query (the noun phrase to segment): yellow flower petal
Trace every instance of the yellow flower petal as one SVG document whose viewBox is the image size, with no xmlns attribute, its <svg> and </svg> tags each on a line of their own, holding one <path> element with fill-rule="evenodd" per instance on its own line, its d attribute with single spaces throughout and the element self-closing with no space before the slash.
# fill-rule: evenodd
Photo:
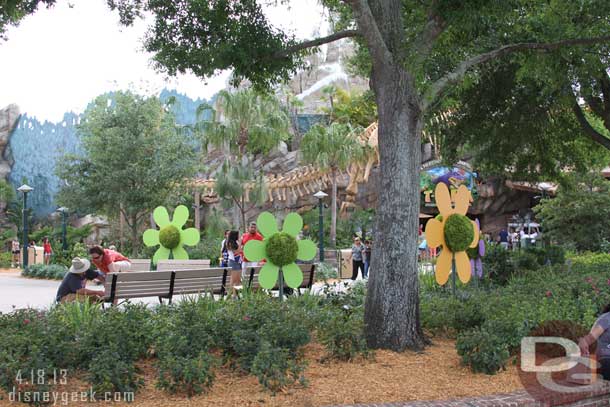
<svg viewBox="0 0 610 407">
<path fill-rule="evenodd" d="M 444 285 L 448 280 L 451 269 L 452 258 L 452 254 L 447 248 L 443 248 L 438 258 L 436 266 L 436 270 L 435 274 L 436 280 L 439 285 Z"/>
<path fill-rule="evenodd" d="M 454 212 L 462 215 L 466 215 L 468 208 L 470 204 L 470 199 L 471 193 L 465 185 L 460 185 L 455 196 L 455 205 Z"/>
<path fill-rule="evenodd" d="M 473 248 L 477 247 L 480 239 L 480 233 L 479 228 L 476 222 L 477 221 L 472 221 L 473 225 L 474 237 L 472 242 L 470 246 L 468 247 Z"/>
<path fill-rule="evenodd" d="M 428 247 L 435 248 L 445 243 L 444 242 L 443 223 L 435 219 L 429 219 L 426 225 L 425 234 L 426 239 Z"/>
<path fill-rule="evenodd" d="M 455 254 L 455 259 L 456 265 L 457 275 L 462 283 L 466 283 L 470 280 L 471 276 L 471 265 L 470 261 L 466 252 L 459 252 Z"/>
<path fill-rule="evenodd" d="M 440 181 L 436 186 L 435 191 L 435 201 L 440 213 L 443 217 L 444 220 L 450 215 L 454 213 L 451 202 L 451 197 L 447 185 Z"/>
</svg>

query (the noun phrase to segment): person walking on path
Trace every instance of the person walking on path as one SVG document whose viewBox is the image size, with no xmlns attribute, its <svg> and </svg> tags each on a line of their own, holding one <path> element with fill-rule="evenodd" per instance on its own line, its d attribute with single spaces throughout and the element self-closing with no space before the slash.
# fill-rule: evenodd
<svg viewBox="0 0 610 407">
<path fill-rule="evenodd" d="M 354 237 L 354 243 L 351 248 L 352 252 L 352 280 L 356 280 L 358 274 L 358 270 L 360 270 L 364 279 L 364 263 L 365 249 L 364 244 L 363 246 L 359 237 Z"/>
<path fill-rule="evenodd" d="M 227 244 L 230 231 L 229 230 L 225 230 L 224 234 L 224 238 L 221 243 L 220 260 L 220 266 L 223 267 L 229 267 L 228 252 Z"/>
<path fill-rule="evenodd" d="M 264 239 L 262 235 L 257 231 L 257 227 L 256 222 L 251 222 L 247 233 L 244 233 L 241 240 L 241 246 L 242 250 L 248 241 L 252 240 L 256 240 L 263 241 Z M 243 255 L 242 262 L 242 277 L 244 277 L 248 268 L 256 267 L 260 263 L 256 262 L 251 262 Z"/>
<path fill-rule="evenodd" d="M 44 264 L 49 266 L 50 262 L 50 261 L 53 251 L 50 243 L 48 237 L 44 237 L 43 242 L 43 248 Z"/>
<path fill-rule="evenodd" d="M 114 272 L 125 272 L 131 270 L 131 263 L 129 259 L 120 253 L 116 251 L 108 249 L 104 249 L 100 246 L 94 246 L 89 249 L 92 262 L 104 275 Z"/>
<path fill-rule="evenodd" d="M 105 292 L 98 290 L 91 290 L 86 288 L 86 284 L 87 280 L 92 280 L 96 278 L 103 278 L 102 274 L 91 269 L 89 260 L 76 257 L 72 261 L 71 267 L 60 284 L 56 296 L 56 301 L 62 303 L 83 300 L 87 300 L 93 302 L 98 302 L 103 296 Z"/>
</svg>

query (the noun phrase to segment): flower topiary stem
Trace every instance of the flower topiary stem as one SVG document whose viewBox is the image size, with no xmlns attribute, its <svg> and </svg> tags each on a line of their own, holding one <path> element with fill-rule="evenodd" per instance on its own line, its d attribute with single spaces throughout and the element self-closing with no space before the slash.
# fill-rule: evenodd
<svg viewBox="0 0 610 407">
<path fill-rule="evenodd" d="M 456 297 L 456 268 L 455 257 L 455 253 L 453 253 L 452 256 L 452 292 L 454 297 Z"/>
<path fill-rule="evenodd" d="M 284 297 L 284 283 L 282 267 L 280 267 L 279 270 L 279 293 L 280 301 L 283 301 Z"/>
</svg>

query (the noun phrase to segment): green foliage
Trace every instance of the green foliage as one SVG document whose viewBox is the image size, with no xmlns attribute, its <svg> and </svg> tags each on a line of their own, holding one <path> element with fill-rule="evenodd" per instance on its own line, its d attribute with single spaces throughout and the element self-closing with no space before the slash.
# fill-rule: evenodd
<svg viewBox="0 0 610 407">
<path fill-rule="evenodd" d="M 106 95 L 96 98 L 86 111 L 85 116 L 78 128 L 83 147 L 83 154 L 78 156 L 67 156 L 58 161 L 58 175 L 64 182 L 57 199 L 60 204 L 86 212 L 115 217 L 121 212 L 130 228 L 133 249 L 137 250 L 140 244 L 139 227 L 153 209 L 166 203 L 167 198 L 179 187 L 180 181 L 195 174 L 196 161 L 194 152 L 186 135 L 177 131 L 174 118 L 156 97 L 147 98 L 128 92 L 116 92 L 112 96 Z"/>
<path fill-rule="evenodd" d="M 335 267 L 328 263 L 325 262 L 316 264 L 315 272 L 315 276 L 316 282 L 321 281 L 325 282 L 330 279 L 334 279 L 338 277 L 337 271 Z"/>
<path fill-rule="evenodd" d="M 252 89 L 245 89 L 232 92 L 224 90 L 219 92 L 216 101 L 217 106 L 216 110 L 212 109 L 212 120 L 199 122 L 196 127 L 202 137 L 204 148 L 209 144 L 217 148 L 229 147 L 233 155 L 239 158 L 247 155 L 268 154 L 280 141 L 289 139 L 288 131 L 290 120 L 279 104 L 277 98 L 273 95 L 258 93 Z M 205 105 L 200 107 L 200 113 L 211 108 Z"/>
<path fill-rule="evenodd" d="M 334 101 L 332 109 L 324 109 L 324 112 L 329 113 L 332 121 L 361 127 L 365 128 L 377 120 L 377 108 L 373 93 L 369 90 L 359 94 L 350 93 L 342 89 L 337 89 L 334 97 Z"/>
<path fill-rule="evenodd" d="M 2 6 L 0 9 L 0 39 L 6 40 L 6 31 L 9 26 L 17 26 L 22 19 L 28 15 L 35 12 L 39 5 L 43 4 L 49 7 L 55 4 L 56 0 L 12 0 L 8 1 L 3 1 Z"/>
<path fill-rule="evenodd" d="M 542 200 L 535 210 L 538 218 L 540 218 L 545 237 L 560 245 L 572 248 L 579 251 L 599 251 L 604 240 L 610 240 L 610 193 L 609 182 L 593 174 L 589 174 L 581 177 L 576 176 L 566 185 L 561 186 L 555 198 Z"/>
<path fill-rule="evenodd" d="M 301 151 L 305 161 L 319 166 L 325 168 L 340 170 L 345 170 L 352 161 L 360 159 L 364 156 L 364 151 L 362 145 L 358 142 L 356 137 L 362 129 L 353 127 L 349 124 L 333 123 L 329 126 L 325 126 L 318 124 L 314 126 L 305 134 L 301 143 Z"/>
<path fill-rule="evenodd" d="M 296 239 L 287 233 L 279 232 L 270 237 L 266 242 L 266 246 L 265 249 L 268 259 L 274 264 L 281 267 L 295 262 L 297 258 L 298 246 Z"/>
<path fill-rule="evenodd" d="M 216 266 L 219 264 L 220 250 L 222 239 L 218 237 L 216 238 L 207 238 L 202 240 L 194 247 L 185 247 L 189 255 L 189 259 L 209 259 L 212 266 Z M 222 236 L 222 232 L 220 234 L 216 236 Z"/>
<path fill-rule="evenodd" d="M 324 359 L 334 359 L 346 361 L 355 359 L 358 355 L 367 358 L 373 356 L 373 353 L 368 349 L 364 335 L 364 320 L 362 311 L 362 307 L 354 309 L 346 305 L 347 306 L 329 311 L 324 317 L 318 330 L 318 338 L 321 344 L 325 346 L 328 354 Z"/>
<path fill-rule="evenodd" d="M 305 378 L 303 374 L 306 364 L 299 360 L 292 357 L 288 349 L 274 348 L 270 343 L 265 341 L 261 345 L 261 347 L 252 362 L 251 372 L 255 375 L 263 386 L 274 394 L 289 385 L 293 384 L 298 380 L 302 385 L 306 384 Z"/>
<path fill-rule="evenodd" d="M 32 264 L 23 269 L 21 274 L 25 277 L 40 278 L 62 280 L 69 269 L 66 266 L 58 264 L 52 264 L 48 265 L 40 264 Z"/>
<path fill-rule="evenodd" d="M 515 271 L 515 268 L 512 261 L 512 253 L 498 245 L 489 245 L 483 260 L 484 265 L 487 271 L 486 272 L 493 281 L 502 284 L 506 284 Z"/>
<path fill-rule="evenodd" d="M 166 390 L 171 393 L 184 393 L 189 397 L 200 394 L 209 389 L 212 385 L 215 377 L 213 369 L 216 364 L 216 359 L 211 355 L 202 351 L 196 357 L 170 356 L 166 356 L 161 359 L 158 365 L 159 373 L 159 379 L 156 387 Z"/>
<path fill-rule="evenodd" d="M 222 236 L 225 230 L 229 229 L 229 223 L 225 217 L 224 218 L 223 212 L 213 207 L 207 216 L 206 215 L 205 222 L 205 234 L 208 239 L 214 239 Z"/>
<path fill-rule="evenodd" d="M 474 328 L 473 330 L 465 332 L 459 335 L 456 346 L 458 354 L 461 358 L 463 364 L 470 366 L 475 373 L 495 374 L 500 369 L 505 370 L 507 361 L 509 357 L 509 352 L 507 346 L 497 334 L 478 328 Z"/>
<path fill-rule="evenodd" d="M 133 363 L 121 359 L 121 354 L 108 349 L 103 352 L 96 353 L 89 365 L 87 379 L 92 385 L 93 391 L 103 394 L 107 392 L 112 393 L 118 392 L 123 393 L 135 393 L 138 389 L 144 385 L 143 379 L 139 376 L 136 368 Z"/>
<path fill-rule="evenodd" d="M 10 268 L 12 264 L 13 257 L 11 252 L 3 252 L 1 253 L 0 254 L 0 268 Z"/>
<path fill-rule="evenodd" d="M 159 235 L 159 240 L 162 246 L 167 248 L 172 249 L 176 248 L 179 244 L 181 238 L 179 229 L 172 225 L 167 225 L 160 230 Z"/>
<path fill-rule="evenodd" d="M 0 179 L 0 203 L 7 203 L 15 199 L 16 194 L 11 184 L 7 181 L 3 179 Z"/>
<path fill-rule="evenodd" d="M 466 250 L 471 244 L 474 237 L 474 229 L 472 223 L 465 215 L 453 214 L 448 217 L 444 227 L 445 242 L 446 242 L 449 249 L 453 252 L 458 252 Z"/>
</svg>

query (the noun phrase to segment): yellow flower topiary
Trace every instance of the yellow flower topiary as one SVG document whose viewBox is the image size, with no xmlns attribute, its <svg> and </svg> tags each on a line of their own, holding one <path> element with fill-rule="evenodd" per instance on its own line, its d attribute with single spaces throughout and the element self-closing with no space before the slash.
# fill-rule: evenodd
<svg viewBox="0 0 610 407">
<path fill-rule="evenodd" d="M 470 247 L 477 247 L 479 240 L 479 229 L 476 223 L 465 216 L 470 204 L 470 192 L 464 184 L 459 187 L 455 196 L 455 201 L 452 205 L 450 191 L 444 183 L 438 183 L 435 190 L 435 200 L 441 216 L 440 220 L 436 219 L 430 219 L 426 226 L 425 234 L 428 246 L 432 248 L 443 246 L 438 258 L 436 268 L 436 280 L 439 285 L 443 285 L 448 281 L 452 266 L 452 260 L 455 260 L 457 275 L 463 283 L 467 283 L 471 276 L 471 265 L 466 250 Z"/>
</svg>

